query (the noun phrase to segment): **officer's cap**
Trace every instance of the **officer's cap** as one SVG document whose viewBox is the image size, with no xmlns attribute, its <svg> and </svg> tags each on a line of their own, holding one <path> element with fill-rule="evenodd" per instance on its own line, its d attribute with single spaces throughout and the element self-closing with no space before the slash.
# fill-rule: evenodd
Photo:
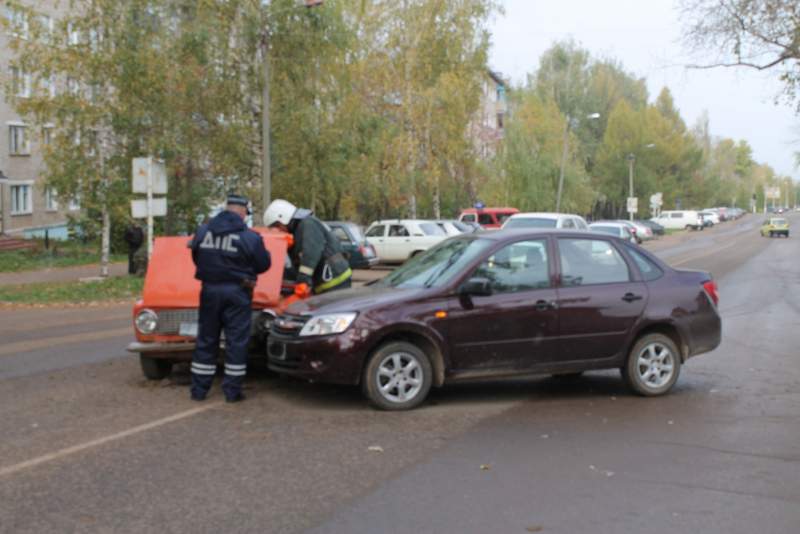
<svg viewBox="0 0 800 534">
<path fill-rule="evenodd" d="M 226 203 L 230 205 L 238 205 L 248 207 L 250 201 L 244 196 L 240 195 L 231 193 L 227 197 Z"/>
</svg>

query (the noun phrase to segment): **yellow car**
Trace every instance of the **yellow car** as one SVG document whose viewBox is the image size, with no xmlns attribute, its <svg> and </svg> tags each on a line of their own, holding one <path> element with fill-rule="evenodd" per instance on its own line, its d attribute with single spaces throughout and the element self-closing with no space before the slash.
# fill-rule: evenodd
<svg viewBox="0 0 800 534">
<path fill-rule="evenodd" d="M 789 224 L 787 219 L 774 217 L 765 221 L 760 230 L 762 236 L 766 237 L 767 236 L 772 237 L 776 235 L 779 236 L 781 235 L 789 237 Z"/>
</svg>

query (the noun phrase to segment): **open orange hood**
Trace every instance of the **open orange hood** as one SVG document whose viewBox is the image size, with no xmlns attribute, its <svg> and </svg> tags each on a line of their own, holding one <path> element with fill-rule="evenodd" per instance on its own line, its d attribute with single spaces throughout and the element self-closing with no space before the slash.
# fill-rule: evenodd
<svg viewBox="0 0 800 534">
<path fill-rule="evenodd" d="M 147 271 L 142 298 L 144 306 L 154 308 L 198 308 L 201 283 L 194 278 L 195 269 L 188 243 L 192 237 L 183 236 L 179 237 L 160 237 L 155 239 L 153 252 Z M 253 297 L 253 308 L 258 309 L 277 307 L 281 299 L 281 288 L 287 251 L 292 239 L 290 234 L 264 228 L 253 228 L 257 233 L 261 234 L 271 258 L 271 268 L 258 277 Z"/>
</svg>

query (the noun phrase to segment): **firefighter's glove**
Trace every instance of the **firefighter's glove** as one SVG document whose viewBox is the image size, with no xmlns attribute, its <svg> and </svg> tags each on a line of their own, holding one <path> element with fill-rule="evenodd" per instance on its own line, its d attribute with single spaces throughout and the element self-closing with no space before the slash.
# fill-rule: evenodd
<svg viewBox="0 0 800 534">
<path fill-rule="evenodd" d="M 298 297 L 302 299 L 307 298 L 311 296 L 311 289 L 309 285 L 305 283 L 299 283 L 295 285 L 294 294 Z"/>
</svg>

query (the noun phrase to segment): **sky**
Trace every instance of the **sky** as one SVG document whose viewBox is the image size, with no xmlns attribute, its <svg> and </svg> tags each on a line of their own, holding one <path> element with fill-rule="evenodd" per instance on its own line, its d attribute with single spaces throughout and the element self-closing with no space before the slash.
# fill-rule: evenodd
<svg viewBox="0 0 800 534">
<path fill-rule="evenodd" d="M 614 58 L 622 62 L 626 70 L 637 76 L 646 78 L 651 102 L 665 85 L 671 90 L 676 104 L 688 126 L 692 127 L 705 109 L 709 112 L 711 135 L 747 141 L 753 148 L 755 161 L 771 165 L 779 174 L 791 176 L 800 182 L 800 172 L 794 165 L 794 152 L 800 151 L 800 120 L 790 103 L 774 103 L 782 88 L 777 70 L 764 73 L 745 68 L 700 70 L 684 68 L 694 59 L 680 41 L 682 28 L 676 2 L 671 0 L 500 0 L 506 14 L 496 16 L 491 25 L 492 43 L 490 66 L 515 84 L 523 83 L 527 73 L 535 71 L 542 53 L 558 40 L 572 39 L 597 58 Z"/>
</svg>

